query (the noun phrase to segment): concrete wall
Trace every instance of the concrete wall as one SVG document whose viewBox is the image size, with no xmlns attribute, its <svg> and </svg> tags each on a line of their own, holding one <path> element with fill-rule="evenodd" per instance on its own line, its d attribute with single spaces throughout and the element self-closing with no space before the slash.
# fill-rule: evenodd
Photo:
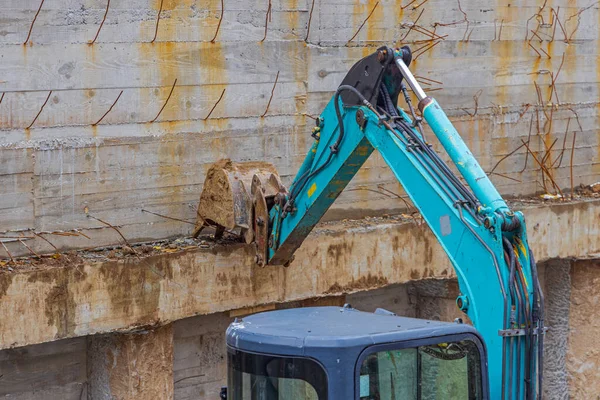
<svg viewBox="0 0 600 400">
<path fill-rule="evenodd" d="M 141 331 L 124 335 L 114 334 L 64 340 L 0 352 L 0 395 L 10 399 L 31 400 L 59 400 L 104 399 L 111 391 L 126 395 L 118 398 L 168 398 L 168 396 L 143 397 L 154 392 L 144 390 L 168 387 L 176 400 L 215 400 L 221 386 L 226 384 L 226 361 L 224 333 L 235 313 L 226 312 L 183 319 L 155 332 Z M 545 399 L 592 398 L 599 392 L 600 378 L 598 374 L 599 354 L 594 340 L 600 333 L 594 314 L 599 300 L 600 259 L 575 261 L 563 260 L 552 260 L 539 265 L 545 286 L 549 332 L 546 338 Z M 359 309 L 372 312 L 379 306 L 405 316 L 451 321 L 464 315 L 456 308 L 457 282 L 453 279 L 434 279 L 417 281 L 368 291 L 316 300 L 280 304 L 280 308 L 320 305 L 340 305 L 347 302 Z M 172 374 L 160 374 L 171 378 L 170 386 L 144 375 L 144 371 L 160 368 L 166 362 L 172 362 Z M 155 345 L 152 352 L 142 344 L 149 335 L 157 335 L 160 339 L 151 338 L 153 344 L 171 343 L 172 351 Z M 106 382 L 99 386 L 96 381 L 104 374 Z M 97 354 L 110 355 L 110 362 Z M 98 393 L 97 387 L 103 388 L 103 394 Z M 127 386 L 122 381 L 134 383 Z"/>
<path fill-rule="evenodd" d="M 213 44 L 221 12 L 220 0 L 136 0 L 112 2 L 107 12 L 107 0 L 58 0 L 45 2 L 32 26 L 39 0 L 8 0 L 0 13 L 0 126 L 0 232 L 81 230 L 86 236 L 45 235 L 58 248 L 90 247 L 119 242 L 119 234 L 99 221 L 87 218 L 85 212 L 119 226 L 126 237 L 133 241 L 187 234 L 192 226 L 140 211 L 144 209 L 178 218 L 192 220 L 207 166 L 223 156 L 239 160 L 267 160 L 274 163 L 288 184 L 311 142 L 309 135 L 312 120 L 303 114 L 318 114 L 352 64 L 382 44 L 410 43 L 415 50 L 427 45 L 423 29 L 409 29 L 413 22 L 441 37 L 435 47 L 419 55 L 411 68 L 446 108 L 485 169 L 491 171 L 497 162 L 530 139 L 531 150 L 548 165 L 559 187 L 570 187 L 570 155 L 573 136 L 577 132 L 573 171 L 574 183 L 592 183 L 600 178 L 600 152 L 598 126 L 598 4 L 582 0 L 493 2 L 488 0 L 432 0 L 404 5 L 398 0 L 355 0 L 337 1 L 283 0 L 274 2 L 263 42 L 268 0 L 226 1 L 221 25 Z M 336 204 L 337 216 L 344 210 L 353 215 L 383 213 L 403 207 L 403 203 L 380 191 L 379 185 L 398 193 L 400 188 L 380 157 L 374 155 Z M 495 168 L 492 178 L 506 196 L 552 191 L 549 180 L 522 147 Z M 36 251 L 54 251 L 48 243 L 36 237 L 25 240 Z M 13 255 L 29 252 L 22 244 L 6 239 Z M 273 100 L 266 116 L 262 117 L 278 74 Z M 151 122 L 165 103 L 176 79 L 172 95 L 156 122 Z M 223 98 L 207 121 L 203 120 L 225 90 Z M 106 12 L 106 19 L 94 44 L 89 44 L 97 33 Z M 372 15 L 349 44 L 371 11 Z M 110 109 L 100 124 L 93 125 Z"/>
</svg>

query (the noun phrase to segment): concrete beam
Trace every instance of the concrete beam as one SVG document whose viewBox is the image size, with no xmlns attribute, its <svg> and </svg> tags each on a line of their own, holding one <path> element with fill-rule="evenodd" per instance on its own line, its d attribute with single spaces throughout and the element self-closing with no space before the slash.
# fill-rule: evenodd
<svg viewBox="0 0 600 400">
<path fill-rule="evenodd" d="M 9 272 L 5 270 L 0 272 L 0 321 L 11 321 L 0 325 L 0 349 L 22 346 L 65 338 L 117 331 L 126 331 L 150 325 L 162 324 L 200 314 L 208 314 L 267 304 L 361 291 L 431 277 L 452 277 L 453 271 L 446 256 L 426 225 L 387 219 L 324 223 L 312 233 L 297 253 L 296 261 L 288 268 L 255 266 L 252 247 L 239 244 L 140 258 L 132 257 L 122 260 Z M 600 251 L 600 200 L 569 203 L 516 205 L 514 209 L 523 209 L 528 222 L 531 244 L 539 261 L 552 258 L 583 257 Z"/>
</svg>

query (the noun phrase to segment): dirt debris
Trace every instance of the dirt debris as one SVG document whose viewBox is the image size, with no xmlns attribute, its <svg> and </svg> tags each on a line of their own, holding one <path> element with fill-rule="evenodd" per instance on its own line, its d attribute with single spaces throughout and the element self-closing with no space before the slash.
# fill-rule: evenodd
<svg viewBox="0 0 600 400">
<path fill-rule="evenodd" d="M 0 273 L 18 272 L 33 269 L 75 267 L 92 262 L 101 262 L 113 260 L 140 259 L 156 255 L 174 253 L 196 249 L 212 249 L 217 246 L 225 246 L 242 243 L 242 239 L 233 232 L 227 231 L 221 239 L 215 239 L 213 234 L 204 234 L 197 238 L 189 237 L 173 238 L 129 245 L 118 245 L 93 249 L 71 250 L 65 252 L 50 254 L 44 254 L 40 257 L 32 256 L 13 257 L 14 263 L 8 259 L 0 259 Z M 410 224 L 421 225 L 426 223 L 419 213 L 415 211 L 411 213 L 391 214 L 375 217 L 367 217 L 359 219 L 344 219 L 340 221 L 332 221 L 322 222 L 317 225 L 319 234 L 326 234 L 356 228 L 366 228 L 383 224 Z M 568 195 L 564 198 L 536 196 L 524 198 L 507 199 L 508 206 L 515 210 L 542 204 L 569 204 L 593 200 L 600 197 L 600 182 L 589 185 L 581 185 L 575 189 L 575 197 L 572 201 Z"/>
<path fill-rule="evenodd" d="M 594 197 L 598 198 L 599 196 L 600 198 L 600 182 L 599 182 L 589 185 L 585 185 L 581 184 L 575 191 L 579 196 Z"/>
<path fill-rule="evenodd" d="M 230 244 L 238 242 L 237 237 L 226 233 L 223 238 L 216 240 L 210 235 L 204 235 L 198 238 L 185 237 L 135 244 L 130 247 L 126 245 L 106 247 L 94 249 L 72 250 L 59 253 L 41 255 L 41 257 L 32 256 L 14 257 L 14 262 L 7 260 L 0 260 L 0 272 L 20 272 L 33 269 L 76 267 L 92 262 L 101 262 L 113 260 L 138 259 L 163 254 L 175 253 L 193 249 L 210 249 L 216 246 Z"/>
</svg>

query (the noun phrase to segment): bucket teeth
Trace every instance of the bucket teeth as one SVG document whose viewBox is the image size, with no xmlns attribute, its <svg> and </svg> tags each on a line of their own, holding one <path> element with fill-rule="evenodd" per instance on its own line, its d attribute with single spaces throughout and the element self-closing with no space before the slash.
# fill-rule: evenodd
<svg viewBox="0 0 600 400">
<path fill-rule="evenodd" d="M 248 162 L 236 163 L 226 159 L 217 162 L 210 167 L 205 180 L 198 207 L 196 225 L 194 234 L 196 238 L 205 227 L 211 226 L 216 228 L 216 238 L 226 230 L 242 237 L 246 243 L 254 242 L 254 223 L 253 216 L 255 191 L 260 190 L 264 198 L 268 198 L 285 189 L 282 184 L 275 168 L 272 164 L 264 162 Z"/>
</svg>

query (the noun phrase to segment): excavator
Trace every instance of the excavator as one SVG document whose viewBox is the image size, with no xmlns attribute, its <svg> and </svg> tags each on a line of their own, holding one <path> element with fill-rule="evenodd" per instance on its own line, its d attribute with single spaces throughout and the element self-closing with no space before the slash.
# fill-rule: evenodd
<svg viewBox="0 0 600 400">
<path fill-rule="evenodd" d="M 198 208 L 197 234 L 208 225 L 216 228 L 215 237 L 230 231 L 255 247 L 258 266 L 290 266 L 295 252 L 375 149 L 379 152 L 447 254 L 457 275 L 460 293 L 455 302 L 472 322 L 472 327 L 458 319 L 453 322 L 428 321 L 399 316 L 380 308 L 373 313 L 356 310 L 351 306 L 290 309 L 265 312 L 234 320 L 227 331 L 228 382 L 219 395 L 224 400 L 318 400 L 541 399 L 543 386 L 544 300 L 534 257 L 528 243 L 524 214 L 511 210 L 482 169 L 436 100 L 426 95 L 409 68 L 412 57 L 410 47 L 395 48 L 385 46 L 354 64 L 311 130 L 314 141 L 288 190 L 271 164 L 262 162 L 236 163 L 226 159 L 216 163 L 208 171 Z M 425 123 L 437 138 L 463 180 L 439 156 L 425 136 Z M 413 107 L 409 87 L 418 101 L 418 111 Z M 407 107 L 398 107 L 398 99 L 403 99 Z"/>
</svg>

